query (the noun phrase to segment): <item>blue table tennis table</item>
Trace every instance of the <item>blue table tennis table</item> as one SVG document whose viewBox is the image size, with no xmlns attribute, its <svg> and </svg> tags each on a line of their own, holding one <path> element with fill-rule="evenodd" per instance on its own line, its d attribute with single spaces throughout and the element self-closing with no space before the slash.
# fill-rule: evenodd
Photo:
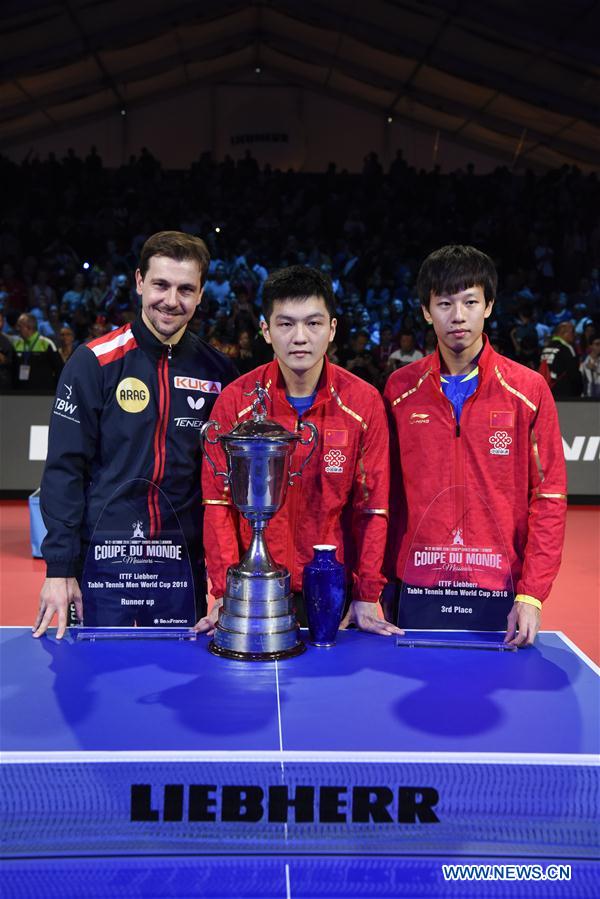
<svg viewBox="0 0 600 899">
<path fill-rule="evenodd" d="M 3 897 L 232 896 L 247 897 L 368 896 L 599 896 L 600 890 L 597 826 L 600 743 L 600 680 L 598 668 L 560 632 L 543 632 L 532 649 L 514 652 L 397 646 L 395 640 L 348 630 L 331 650 L 313 648 L 293 660 L 263 663 L 229 661 L 207 653 L 205 637 L 194 641 L 32 639 L 28 628 L 0 628 L 1 747 L 0 805 L 3 824 Z M 486 881 L 447 880 L 442 865 L 485 864 Z M 505 865 L 538 865 L 542 872 L 537 880 L 520 880 Z M 456 635 L 455 639 L 475 640 L 477 635 Z"/>
</svg>

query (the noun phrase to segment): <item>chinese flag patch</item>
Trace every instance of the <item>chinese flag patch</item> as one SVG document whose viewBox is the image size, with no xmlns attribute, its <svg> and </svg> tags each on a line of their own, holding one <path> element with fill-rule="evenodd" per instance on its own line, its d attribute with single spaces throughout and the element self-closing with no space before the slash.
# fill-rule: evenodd
<svg viewBox="0 0 600 899">
<path fill-rule="evenodd" d="M 490 428 L 510 428 L 514 427 L 514 415 L 513 411 L 509 410 L 507 411 L 492 411 L 490 414 Z"/>
<path fill-rule="evenodd" d="M 348 430 L 325 429 L 324 438 L 324 445 L 335 446 L 347 446 L 348 442 Z"/>
</svg>

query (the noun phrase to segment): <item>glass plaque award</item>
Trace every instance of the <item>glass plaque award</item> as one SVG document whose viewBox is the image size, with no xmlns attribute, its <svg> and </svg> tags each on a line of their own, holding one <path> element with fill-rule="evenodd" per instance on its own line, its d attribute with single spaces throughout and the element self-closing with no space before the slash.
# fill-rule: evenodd
<svg viewBox="0 0 600 899">
<path fill-rule="evenodd" d="M 431 504 L 417 526 L 407 556 L 401 588 L 398 624 L 403 628 L 426 630 L 495 631 L 506 629 L 507 616 L 514 602 L 513 582 L 505 540 L 489 507 L 481 495 L 471 495 L 465 487 L 453 487 L 441 492 Z"/>
<path fill-rule="evenodd" d="M 106 504 L 98 520 L 86 555 L 81 584 L 83 600 L 83 627 L 73 629 L 77 638 L 93 638 L 126 636 L 147 637 L 193 638 L 195 634 L 188 632 L 195 622 L 195 603 L 194 582 L 187 546 L 177 515 L 165 494 L 154 484 L 144 479 L 133 479 L 120 486 Z"/>
</svg>

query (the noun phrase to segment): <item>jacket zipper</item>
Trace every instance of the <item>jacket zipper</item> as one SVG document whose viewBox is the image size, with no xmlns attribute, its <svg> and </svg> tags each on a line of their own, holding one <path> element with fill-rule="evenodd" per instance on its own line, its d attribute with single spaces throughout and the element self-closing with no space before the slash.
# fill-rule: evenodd
<svg viewBox="0 0 600 899">
<path fill-rule="evenodd" d="M 287 549 L 286 556 L 291 562 L 291 569 L 292 583 L 295 578 L 297 543 L 295 536 L 299 502 L 301 493 L 302 481 L 302 476 L 295 478 L 292 486 L 287 488 L 291 491 Z M 296 413 L 295 417 L 294 432 L 298 432 L 300 419 Z"/>
<path fill-rule="evenodd" d="M 455 420 L 454 463 L 454 487 L 461 487 L 461 490 L 455 494 L 455 513 L 456 527 L 461 529 L 463 539 L 465 539 L 466 533 L 466 509 L 465 494 L 466 488 L 464 472 L 464 452 L 463 450 L 461 425 L 456 416 L 452 403 L 450 403 L 453 416 Z M 468 405 L 473 401 L 479 390 L 479 384 L 471 396 L 463 404 L 461 416 L 464 424 L 464 416 Z"/>
<path fill-rule="evenodd" d="M 167 352 L 160 357 L 157 368 L 159 392 L 158 413 L 153 441 L 154 453 L 154 469 L 148 495 L 148 503 L 150 519 L 150 536 L 155 537 L 161 532 L 161 516 L 159 498 L 159 487 L 164 477 L 166 458 L 166 435 L 170 405 L 170 395 L 168 385 L 169 362 L 172 355 L 172 349 L 169 344 Z"/>
</svg>

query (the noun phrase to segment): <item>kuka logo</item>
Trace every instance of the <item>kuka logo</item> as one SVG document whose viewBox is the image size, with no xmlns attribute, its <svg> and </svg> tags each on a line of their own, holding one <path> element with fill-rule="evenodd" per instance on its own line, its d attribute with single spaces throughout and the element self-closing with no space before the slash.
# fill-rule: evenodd
<svg viewBox="0 0 600 899">
<path fill-rule="evenodd" d="M 193 391 L 199 391 L 205 393 L 220 394 L 222 387 L 221 382 L 202 380 L 190 377 L 175 376 L 174 383 L 175 388 Z"/>
</svg>

